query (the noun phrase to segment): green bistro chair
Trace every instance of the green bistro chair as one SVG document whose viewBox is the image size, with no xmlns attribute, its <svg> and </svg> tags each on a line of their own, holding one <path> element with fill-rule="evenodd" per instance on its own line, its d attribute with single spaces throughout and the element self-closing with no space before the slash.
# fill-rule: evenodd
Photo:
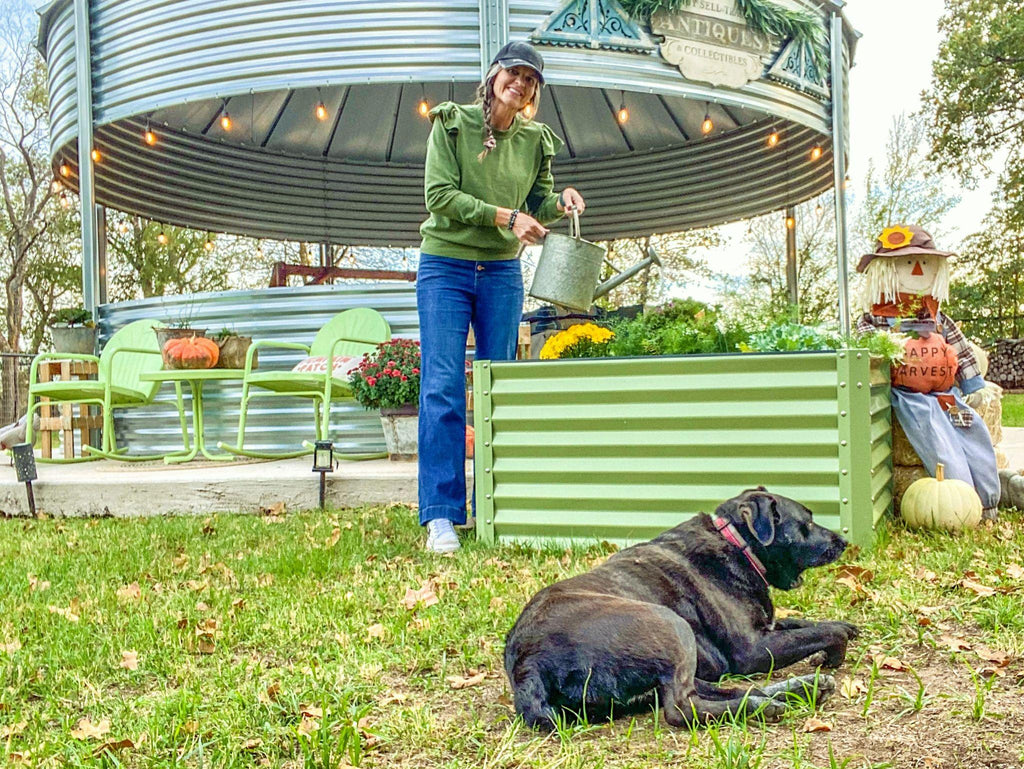
<svg viewBox="0 0 1024 769">
<path fill-rule="evenodd" d="M 361 356 L 376 349 L 377 344 L 391 339 L 390 326 L 381 314 L 369 308 L 355 308 L 338 313 L 319 330 L 311 345 L 265 340 L 254 342 L 248 350 L 241 398 L 237 443 L 233 446 L 218 442 L 219 449 L 238 455 L 259 458 L 287 458 L 305 455 L 313 451 L 313 443 L 303 440 L 301 449 L 272 453 L 244 449 L 244 438 L 249 402 L 253 396 L 287 396 L 313 399 L 314 413 L 314 434 L 317 440 L 326 440 L 329 433 L 331 401 L 354 400 L 348 381 L 332 375 L 334 358 L 338 356 Z M 300 350 L 312 357 L 324 357 L 327 362 L 325 373 L 293 371 L 252 371 L 252 362 L 257 349 L 278 348 Z M 386 453 L 340 455 L 345 459 L 368 459 L 386 457 Z"/>
<path fill-rule="evenodd" d="M 168 454 L 142 456 L 126 454 L 127 448 L 116 448 L 113 409 L 147 406 L 152 402 L 160 386 L 160 382 L 142 382 L 140 374 L 161 369 L 163 362 L 153 327 L 162 324 L 156 320 L 140 320 L 129 324 L 112 335 L 99 356 L 63 353 L 41 353 L 34 358 L 30 371 L 26 442 L 33 443 L 32 413 L 43 405 L 41 397 L 49 398 L 49 405 L 64 403 L 78 403 L 101 406 L 103 418 L 101 447 L 82 446 L 82 456 L 71 459 L 38 459 L 44 462 L 80 462 L 104 457 L 126 461 L 139 461 L 165 458 Z M 97 380 L 38 382 L 38 364 L 46 359 L 95 361 L 98 365 Z M 185 449 L 189 448 L 181 386 L 176 382 L 177 404 Z"/>
</svg>

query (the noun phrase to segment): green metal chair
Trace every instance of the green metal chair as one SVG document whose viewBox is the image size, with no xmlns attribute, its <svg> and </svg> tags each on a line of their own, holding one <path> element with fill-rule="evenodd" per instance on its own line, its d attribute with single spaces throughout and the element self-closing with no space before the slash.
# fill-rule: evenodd
<svg viewBox="0 0 1024 769">
<path fill-rule="evenodd" d="M 348 381 L 332 375 L 334 358 L 338 356 L 360 356 L 375 349 L 378 343 L 391 339 L 390 326 L 381 314 L 369 308 L 356 308 L 340 312 L 319 330 L 311 345 L 265 340 L 254 342 L 248 349 L 241 399 L 237 440 L 234 446 L 219 442 L 219 449 L 238 455 L 259 458 L 287 458 L 305 455 L 313 451 L 312 442 L 303 441 L 302 448 L 293 451 L 272 453 L 244 449 L 244 441 L 249 401 L 253 396 L 289 396 L 313 399 L 316 440 L 327 440 L 330 424 L 330 406 L 333 401 L 354 400 Z M 252 371 L 252 362 L 257 349 L 278 348 L 304 351 L 308 356 L 321 356 L 327 359 L 326 373 L 286 371 Z M 344 459 L 368 459 L 386 457 L 386 453 L 339 455 Z"/>
<path fill-rule="evenodd" d="M 139 379 L 142 373 L 159 370 L 163 363 L 153 326 L 161 325 L 160 321 L 147 319 L 130 323 L 112 335 L 99 356 L 63 353 L 41 353 L 34 358 L 30 371 L 26 442 L 33 443 L 32 413 L 43 405 L 41 397 L 49 398 L 49 405 L 64 403 L 78 403 L 101 406 L 103 416 L 102 444 L 99 448 L 86 445 L 82 447 L 82 456 L 71 459 L 56 458 L 38 460 L 45 462 L 81 462 L 105 457 L 125 461 L 139 461 L 165 458 L 168 454 L 139 456 L 126 454 L 127 448 L 116 448 L 113 409 L 147 406 L 152 402 L 160 386 L 160 382 L 144 382 Z M 38 382 L 38 364 L 46 359 L 95 361 L 98 365 L 97 380 Z M 180 383 L 175 384 L 177 403 L 185 450 L 190 449 Z"/>
</svg>

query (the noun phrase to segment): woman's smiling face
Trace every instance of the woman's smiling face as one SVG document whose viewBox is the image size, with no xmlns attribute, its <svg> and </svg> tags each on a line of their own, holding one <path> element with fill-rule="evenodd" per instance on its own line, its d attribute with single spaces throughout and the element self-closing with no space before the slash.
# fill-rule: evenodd
<svg viewBox="0 0 1024 769">
<path fill-rule="evenodd" d="M 493 90 L 495 101 L 500 102 L 515 112 L 519 112 L 525 105 L 531 101 L 538 85 L 538 75 L 531 67 L 517 65 L 499 71 L 494 79 Z"/>
</svg>

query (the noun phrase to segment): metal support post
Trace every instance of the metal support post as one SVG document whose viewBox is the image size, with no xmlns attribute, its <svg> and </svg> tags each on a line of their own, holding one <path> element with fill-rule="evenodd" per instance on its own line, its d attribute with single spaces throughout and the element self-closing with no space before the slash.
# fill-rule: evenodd
<svg viewBox="0 0 1024 769">
<path fill-rule="evenodd" d="M 787 206 L 785 210 L 786 242 L 786 280 L 788 299 L 790 306 L 796 306 L 799 302 L 797 263 L 796 219 L 794 206 Z"/>
<path fill-rule="evenodd" d="M 81 212 L 83 297 L 85 308 L 95 316 L 97 307 L 100 302 L 100 275 L 98 233 L 96 217 L 94 164 L 92 154 L 94 149 L 89 0 L 74 0 L 76 79 L 76 87 L 78 126 L 78 163 Z"/>
<path fill-rule="evenodd" d="M 844 52 L 843 19 L 839 10 L 833 10 L 831 18 L 830 42 L 831 52 L 832 141 L 834 168 L 835 216 L 837 260 L 838 314 L 840 333 L 846 334 L 851 330 L 849 302 L 847 240 L 847 215 L 845 191 L 846 165 L 846 99 L 844 79 Z"/>
</svg>

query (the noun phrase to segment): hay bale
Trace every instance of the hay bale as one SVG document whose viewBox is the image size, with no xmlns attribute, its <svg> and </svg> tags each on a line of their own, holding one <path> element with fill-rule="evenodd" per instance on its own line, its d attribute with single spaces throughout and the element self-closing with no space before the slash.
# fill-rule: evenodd
<svg viewBox="0 0 1024 769">
<path fill-rule="evenodd" d="M 898 420 L 894 415 L 892 422 L 892 456 L 894 465 L 914 466 L 923 464 L 911 445 L 905 433 Z"/>
<path fill-rule="evenodd" d="M 894 513 L 898 515 L 900 511 L 900 503 L 904 494 L 909 486 L 915 481 L 921 478 L 932 477 L 922 465 L 907 466 L 903 465 L 895 465 L 893 469 L 893 491 Z"/>
</svg>

